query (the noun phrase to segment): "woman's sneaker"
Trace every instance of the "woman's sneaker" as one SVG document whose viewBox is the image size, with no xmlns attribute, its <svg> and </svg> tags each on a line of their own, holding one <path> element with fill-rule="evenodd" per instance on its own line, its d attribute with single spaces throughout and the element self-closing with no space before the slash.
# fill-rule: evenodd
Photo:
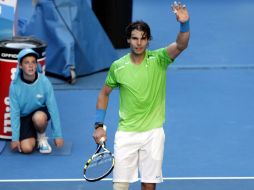
<svg viewBox="0 0 254 190">
<path fill-rule="evenodd" d="M 51 148 L 50 144 L 49 144 L 47 139 L 49 139 L 44 135 L 39 135 L 37 139 L 38 143 L 38 148 L 40 153 L 47 154 L 51 153 L 52 152 L 52 148 Z"/>
</svg>

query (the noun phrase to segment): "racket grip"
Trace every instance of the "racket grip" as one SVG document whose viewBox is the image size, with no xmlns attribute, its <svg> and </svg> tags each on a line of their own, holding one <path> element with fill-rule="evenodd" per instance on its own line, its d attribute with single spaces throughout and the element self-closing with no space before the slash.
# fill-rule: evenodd
<svg viewBox="0 0 254 190">
<path fill-rule="evenodd" d="M 104 144 L 105 140 L 105 137 L 102 137 L 99 142 L 100 145 Z"/>
<path fill-rule="evenodd" d="M 106 125 L 103 125 L 103 129 L 106 131 L 107 128 Z"/>
<path fill-rule="evenodd" d="M 102 137 L 99 142 L 100 145 L 104 144 L 105 140 L 106 140 L 105 137 Z M 106 133 L 106 127 L 107 129 L 106 125 L 103 125 L 103 129 L 105 130 Z"/>
</svg>

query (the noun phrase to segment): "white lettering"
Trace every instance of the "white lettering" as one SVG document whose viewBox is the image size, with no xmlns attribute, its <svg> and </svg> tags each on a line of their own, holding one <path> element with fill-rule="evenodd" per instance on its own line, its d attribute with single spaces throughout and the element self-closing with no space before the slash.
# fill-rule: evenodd
<svg viewBox="0 0 254 190">
<path fill-rule="evenodd" d="M 11 131 L 11 126 L 10 113 L 10 109 L 9 105 L 10 105 L 9 97 L 5 97 L 4 102 L 5 106 L 6 106 L 5 110 L 6 112 L 4 114 L 4 133 L 12 132 Z"/>
<path fill-rule="evenodd" d="M 9 126 L 6 127 L 5 125 L 4 129 L 4 133 L 7 133 L 12 131 L 11 127 Z"/>
<path fill-rule="evenodd" d="M 11 58 L 17 59 L 17 54 L 3 53 L 1 53 L 1 57 L 6 58 L 6 57 Z"/>
<path fill-rule="evenodd" d="M 16 68 L 12 68 L 11 71 L 11 80 L 14 80 L 16 71 L 17 69 Z"/>
<path fill-rule="evenodd" d="M 10 107 L 6 107 L 6 112 L 10 112 Z"/>
<path fill-rule="evenodd" d="M 4 101 L 5 105 L 9 106 L 10 105 L 9 101 L 9 97 L 5 97 Z"/>
<path fill-rule="evenodd" d="M 5 112 L 4 117 L 5 120 L 10 118 L 10 113 L 6 113 Z"/>
<path fill-rule="evenodd" d="M 4 125 L 5 127 L 10 126 L 11 122 L 10 120 L 4 120 Z"/>
</svg>

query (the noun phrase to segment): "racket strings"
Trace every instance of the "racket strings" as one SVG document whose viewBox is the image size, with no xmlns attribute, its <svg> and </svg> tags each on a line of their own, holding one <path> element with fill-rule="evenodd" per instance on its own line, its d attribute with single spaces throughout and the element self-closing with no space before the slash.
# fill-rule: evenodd
<svg viewBox="0 0 254 190">
<path fill-rule="evenodd" d="M 103 154 L 95 155 L 95 156 L 92 160 L 88 167 L 94 167 L 104 164 L 106 164 L 106 162 L 112 162 L 112 156 L 110 154 L 106 153 L 106 155 L 104 152 Z"/>
<path fill-rule="evenodd" d="M 92 180 L 97 179 L 109 174 L 113 168 L 114 164 L 114 158 L 112 154 L 108 152 L 101 152 L 103 153 L 99 153 L 93 156 L 90 163 L 87 167 L 85 173 L 85 177 L 88 179 Z"/>
</svg>

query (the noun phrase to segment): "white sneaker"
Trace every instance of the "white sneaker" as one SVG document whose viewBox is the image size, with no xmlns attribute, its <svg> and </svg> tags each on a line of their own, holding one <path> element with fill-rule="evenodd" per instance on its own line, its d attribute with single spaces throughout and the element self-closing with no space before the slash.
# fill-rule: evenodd
<svg viewBox="0 0 254 190">
<path fill-rule="evenodd" d="M 38 136 L 38 146 L 39 152 L 44 154 L 48 154 L 52 152 L 52 148 L 51 148 L 50 144 L 49 144 L 47 139 L 49 139 L 45 136 Z"/>
</svg>

